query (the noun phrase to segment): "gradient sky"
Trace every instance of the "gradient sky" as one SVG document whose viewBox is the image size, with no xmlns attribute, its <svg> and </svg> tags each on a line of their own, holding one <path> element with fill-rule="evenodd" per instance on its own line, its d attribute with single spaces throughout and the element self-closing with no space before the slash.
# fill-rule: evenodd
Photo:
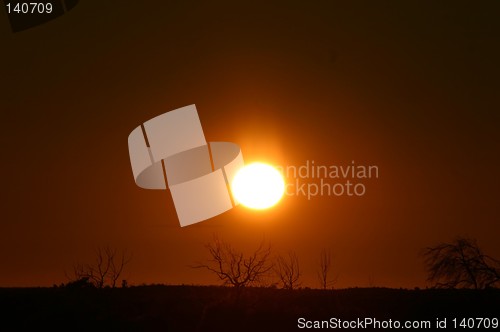
<svg viewBox="0 0 500 332">
<path fill-rule="evenodd" d="M 412 287 L 425 285 L 425 273 L 419 252 L 423 248 L 461 235 L 476 238 L 486 252 L 500 259 L 499 177 L 500 107 L 500 3 L 496 1 L 471 2 L 397 1 L 322 2 L 312 1 L 235 4 L 231 2 L 170 2 L 81 1 L 72 11 L 48 23 L 13 35 L 4 12 L 0 12 L 0 105 L 3 127 L 0 133 L 3 157 L 0 232 L 0 286 L 32 286 L 66 282 L 65 273 L 77 262 L 91 261 L 95 247 L 108 245 L 134 253 L 124 277 L 131 283 L 206 284 L 219 282 L 212 275 L 188 266 L 207 258 L 204 246 L 215 233 L 238 248 L 251 249 L 264 238 L 272 243 L 276 254 L 296 250 L 302 265 L 304 286 L 318 286 L 315 274 L 321 248 L 331 248 L 337 287 L 362 286 Z M 364 197 L 324 197 L 308 200 L 303 197 L 286 197 L 276 208 L 259 212 L 240 207 L 194 226 L 180 229 L 169 191 L 142 190 L 133 183 L 126 138 L 135 127 L 158 114 L 195 103 L 208 141 L 233 141 L 241 146 L 245 161 L 263 161 L 279 165 L 303 165 L 307 159 L 323 165 L 356 163 L 379 166 L 380 178 L 365 182 L 368 191 Z"/>
</svg>

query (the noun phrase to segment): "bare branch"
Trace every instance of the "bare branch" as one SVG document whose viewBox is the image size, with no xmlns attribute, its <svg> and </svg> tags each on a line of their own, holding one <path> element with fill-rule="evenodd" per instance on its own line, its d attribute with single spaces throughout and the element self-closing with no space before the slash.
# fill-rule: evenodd
<svg viewBox="0 0 500 332">
<path fill-rule="evenodd" d="M 213 241 L 205 246 L 211 257 L 206 264 L 200 264 L 191 267 L 196 268 L 203 268 L 208 270 L 216 275 L 222 281 L 224 285 L 230 285 L 238 288 L 259 283 L 262 279 L 272 268 L 270 261 L 271 248 L 262 241 L 258 249 L 248 256 L 246 256 L 241 252 L 234 250 L 232 246 L 221 240 L 214 234 Z"/>
<path fill-rule="evenodd" d="M 294 289 L 300 286 L 300 282 L 299 281 L 301 274 L 299 266 L 299 262 L 297 254 L 293 251 L 290 251 L 287 258 L 282 256 L 278 256 L 276 260 L 276 264 L 274 266 L 274 270 L 279 279 L 279 281 L 284 289 Z"/>
<path fill-rule="evenodd" d="M 132 255 L 128 254 L 125 249 L 120 253 L 120 257 L 115 260 L 115 255 L 114 253 L 112 257 L 108 256 L 108 258 L 110 261 L 110 265 L 109 276 L 111 287 L 115 288 L 117 280 L 119 279 L 122 274 L 124 267 L 131 261 L 132 257 Z"/>
<path fill-rule="evenodd" d="M 317 274 L 322 289 L 326 289 L 334 283 L 334 280 L 332 280 L 330 275 L 331 263 L 331 253 L 330 251 L 326 249 L 322 249 L 320 254 L 320 258 L 319 267 Z"/>
<path fill-rule="evenodd" d="M 73 267 L 73 277 L 69 278 L 72 282 L 85 280 L 98 288 L 102 288 L 107 285 L 108 286 L 115 287 L 117 281 L 121 275 L 125 266 L 131 261 L 131 255 L 128 255 L 124 249 L 118 257 L 116 249 L 113 249 L 108 246 L 104 248 L 97 248 L 95 254 L 95 264 L 75 264 Z"/>
<path fill-rule="evenodd" d="M 451 243 L 444 243 L 431 247 L 425 249 L 423 254 L 428 275 L 428 281 L 433 282 L 435 287 L 442 288 L 466 288 L 481 289 L 495 286 L 500 283 L 500 262 L 484 254 L 479 247 L 476 240 L 459 237 Z"/>
</svg>

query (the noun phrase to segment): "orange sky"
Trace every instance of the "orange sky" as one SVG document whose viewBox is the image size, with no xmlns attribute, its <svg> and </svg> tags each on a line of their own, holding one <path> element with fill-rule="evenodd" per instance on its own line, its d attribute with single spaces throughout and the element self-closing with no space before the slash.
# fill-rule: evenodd
<svg viewBox="0 0 500 332">
<path fill-rule="evenodd" d="M 270 4 L 156 4 L 154 9 L 135 2 L 117 5 L 83 1 L 69 13 L 42 26 L 14 34 L 10 33 L 5 15 L 0 14 L 0 38 L 2 42 L 1 105 L 4 127 L 1 133 L 3 186 L 0 228 L 0 286 L 50 285 L 66 281 L 64 274 L 76 263 L 90 260 L 95 247 L 109 245 L 134 252 L 125 276 L 132 283 L 217 283 L 214 277 L 188 266 L 207 257 L 203 246 L 214 234 L 247 250 L 257 245 L 263 237 L 271 242 L 276 253 L 295 250 L 301 262 L 305 285 L 317 287 L 315 272 L 321 248 L 332 248 L 337 287 L 360 286 L 414 287 L 426 284 L 420 252 L 421 248 L 462 235 L 476 238 L 488 254 L 500 258 L 498 194 L 499 119 L 498 82 L 500 67 L 498 5 L 455 2 L 453 7 L 427 2 L 349 5 L 329 2 Z M 363 197 L 287 197 L 272 210 L 258 212 L 240 207 L 208 221 L 180 229 L 169 192 L 143 190 L 134 185 L 126 143 L 129 132 L 139 124 L 163 112 L 195 103 L 208 141 L 233 141 L 241 146 L 245 161 L 263 161 L 280 165 L 303 165 L 308 159 L 323 165 L 347 165 L 351 163 L 379 166 L 380 178 L 365 181 L 367 192 Z"/>
</svg>

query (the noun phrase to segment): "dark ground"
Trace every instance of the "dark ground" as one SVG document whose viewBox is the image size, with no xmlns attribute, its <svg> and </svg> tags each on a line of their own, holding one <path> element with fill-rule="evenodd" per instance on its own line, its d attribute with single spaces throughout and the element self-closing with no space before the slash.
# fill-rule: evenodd
<svg viewBox="0 0 500 332">
<path fill-rule="evenodd" d="M 233 288 L 192 286 L 140 286 L 127 288 L 105 289 L 33 288 L 0 288 L 0 316 L 1 326 L 14 326 L 20 329 L 33 328 L 39 330 L 43 325 L 52 328 L 62 328 L 68 331 L 93 329 L 105 330 L 204 331 L 281 331 L 298 330 L 297 321 L 300 316 L 310 320 L 326 320 L 335 317 L 345 320 L 369 317 L 380 319 L 405 320 L 429 320 L 435 323 L 436 319 L 448 317 L 448 325 L 451 318 L 500 317 L 500 289 L 483 291 L 461 290 L 407 290 L 376 288 L 360 288 L 328 291 L 306 289 L 290 291 L 266 288 L 248 288 L 238 293 Z"/>
</svg>

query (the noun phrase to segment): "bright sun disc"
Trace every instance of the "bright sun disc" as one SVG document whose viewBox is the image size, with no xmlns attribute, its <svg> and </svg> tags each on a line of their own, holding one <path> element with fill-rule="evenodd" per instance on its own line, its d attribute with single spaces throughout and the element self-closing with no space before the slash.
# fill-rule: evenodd
<svg viewBox="0 0 500 332">
<path fill-rule="evenodd" d="M 280 200 L 283 195 L 285 187 L 284 181 L 282 176 L 278 170 L 269 165 L 261 163 L 253 163 L 240 169 L 233 179 L 231 187 L 234 199 L 238 202 L 250 208 L 259 209 L 265 209 L 274 205 Z"/>
</svg>

